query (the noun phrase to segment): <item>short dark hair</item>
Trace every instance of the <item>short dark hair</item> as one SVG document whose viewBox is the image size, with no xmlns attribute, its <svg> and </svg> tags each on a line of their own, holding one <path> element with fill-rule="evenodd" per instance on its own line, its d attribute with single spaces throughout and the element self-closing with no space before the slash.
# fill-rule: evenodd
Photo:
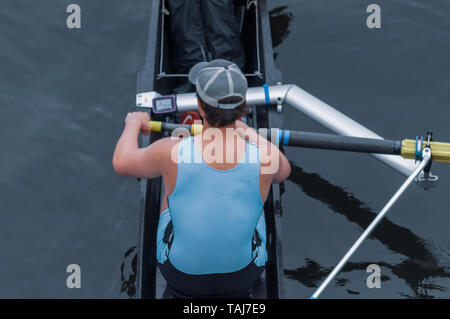
<svg viewBox="0 0 450 319">
<path fill-rule="evenodd" d="M 225 109 L 214 107 L 209 105 L 200 98 L 197 93 L 197 97 L 201 104 L 205 114 L 205 119 L 211 126 L 216 127 L 223 127 L 231 124 L 241 117 L 247 115 L 247 105 L 245 101 L 242 102 L 242 104 L 232 109 Z M 220 104 L 232 104 L 240 102 L 242 99 L 239 97 L 228 97 L 220 100 L 219 101 Z"/>
</svg>

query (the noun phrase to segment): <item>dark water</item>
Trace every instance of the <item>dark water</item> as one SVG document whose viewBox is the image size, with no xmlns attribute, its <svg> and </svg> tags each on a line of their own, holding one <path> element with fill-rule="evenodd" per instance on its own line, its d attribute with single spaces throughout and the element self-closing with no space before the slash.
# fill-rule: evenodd
<svg viewBox="0 0 450 319">
<path fill-rule="evenodd" d="M 0 298 L 80 298 L 126 298 L 132 253 L 124 256 L 137 243 L 138 221 L 138 182 L 114 175 L 111 164 L 113 148 L 120 133 L 126 112 L 134 109 L 135 78 L 143 63 L 150 5 L 150 0 L 116 1 L 76 1 L 82 8 L 82 30 L 67 30 L 65 8 L 71 1 L 43 1 L 3 0 L 0 5 L 0 135 L 2 146 L 0 208 Z M 449 80 L 450 76 L 450 5 L 447 0 L 421 1 L 378 1 L 382 8 L 382 30 L 369 30 L 365 27 L 366 7 L 371 1 L 270 1 L 277 59 L 285 83 L 295 83 L 385 137 L 399 139 L 423 134 L 431 128 L 437 139 L 450 140 Z M 287 296 L 291 298 L 308 298 L 402 182 L 404 177 L 368 155 L 298 149 L 288 149 L 287 154 L 295 166 L 283 197 L 283 248 Z M 448 298 L 450 286 L 450 166 L 435 163 L 432 171 L 440 177 L 439 187 L 426 191 L 414 186 L 409 189 L 332 285 L 324 292 L 323 297 L 352 298 Z M 285 128 L 327 132 L 324 128 L 286 107 Z M 66 266 L 73 263 L 82 266 L 82 289 L 67 289 L 66 284 Z M 380 290 L 366 287 L 366 266 L 372 263 L 380 264 L 383 276 Z"/>
</svg>

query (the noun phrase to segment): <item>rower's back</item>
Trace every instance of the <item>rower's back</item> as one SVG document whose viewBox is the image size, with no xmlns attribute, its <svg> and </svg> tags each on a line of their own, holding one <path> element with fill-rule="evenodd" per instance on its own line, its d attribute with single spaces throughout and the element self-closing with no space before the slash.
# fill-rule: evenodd
<svg viewBox="0 0 450 319">
<path fill-rule="evenodd" d="M 259 177 L 260 173 L 260 158 L 259 149 L 254 143 L 244 142 L 245 152 L 238 163 L 206 163 L 196 142 L 202 140 L 200 135 L 198 139 L 191 137 L 180 141 L 178 148 L 178 154 L 177 179 L 175 189 L 168 198 L 169 209 L 176 232 L 168 258 L 176 268 L 186 273 L 193 274 L 231 273 L 247 266 L 254 260 L 256 265 L 261 266 L 265 263 L 265 254 L 258 256 L 257 251 L 252 251 L 252 240 L 258 221 L 263 224 L 262 211 L 264 203 L 260 195 Z M 224 164 L 233 166 L 227 169 L 217 169 L 212 166 L 223 166 Z M 233 149 L 232 143 L 227 143 L 229 150 Z M 258 235 L 265 237 L 265 231 Z"/>
<path fill-rule="evenodd" d="M 225 163 L 234 167 L 226 169 L 219 169 L 209 165 L 202 157 L 202 150 L 195 146 L 196 138 L 190 137 L 180 141 L 178 148 L 177 178 L 174 190 L 168 198 L 168 209 L 161 214 L 158 234 L 159 244 L 157 254 L 160 267 L 168 282 L 169 287 L 183 295 L 205 296 L 224 295 L 233 296 L 245 293 L 259 276 L 267 259 L 267 253 L 265 249 L 266 236 L 264 215 L 262 211 L 264 202 L 261 198 L 259 182 L 260 166 L 259 148 L 254 143 L 244 142 L 244 153 L 238 163 Z M 163 236 L 169 232 L 173 233 L 169 236 Z"/>
</svg>

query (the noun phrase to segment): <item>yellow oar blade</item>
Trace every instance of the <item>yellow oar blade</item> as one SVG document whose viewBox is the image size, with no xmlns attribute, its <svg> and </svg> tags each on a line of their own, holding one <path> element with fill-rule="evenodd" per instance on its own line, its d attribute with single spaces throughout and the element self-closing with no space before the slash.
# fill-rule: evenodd
<svg viewBox="0 0 450 319">
<path fill-rule="evenodd" d="M 430 142 L 430 146 L 432 154 L 432 160 L 436 162 L 443 162 L 450 163 L 450 143 L 436 142 Z M 402 157 L 409 159 L 415 159 L 416 145 L 416 140 L 408 139 L 402 140 L 402 151 L 401 153 Z M 424 149 L 426 145 L 426 143 L 424 140 L 423 147 Z"/>
</svg>

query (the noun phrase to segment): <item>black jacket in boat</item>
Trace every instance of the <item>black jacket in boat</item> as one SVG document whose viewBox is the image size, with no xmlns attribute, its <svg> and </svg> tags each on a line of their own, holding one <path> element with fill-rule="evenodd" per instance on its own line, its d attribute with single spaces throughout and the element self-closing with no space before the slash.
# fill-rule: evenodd
<svg viewBox="0 0 450 319">
<path fill-rule="evenodd" d="M 172 53 L 175 73 L 187 74 L 192 66 L 198 62 L 203 61 L 207 61 L 219 58 L 234 62 L 242 69 L 245 63 L 245 56 L 240 31 L 240 22 L 237 16 L 236 3 L 234 0 L 169 0 L 167 2 L 170 15 L 170 23 L 172 43 L 172 47 L 176 48 Z"/>
</svg>

